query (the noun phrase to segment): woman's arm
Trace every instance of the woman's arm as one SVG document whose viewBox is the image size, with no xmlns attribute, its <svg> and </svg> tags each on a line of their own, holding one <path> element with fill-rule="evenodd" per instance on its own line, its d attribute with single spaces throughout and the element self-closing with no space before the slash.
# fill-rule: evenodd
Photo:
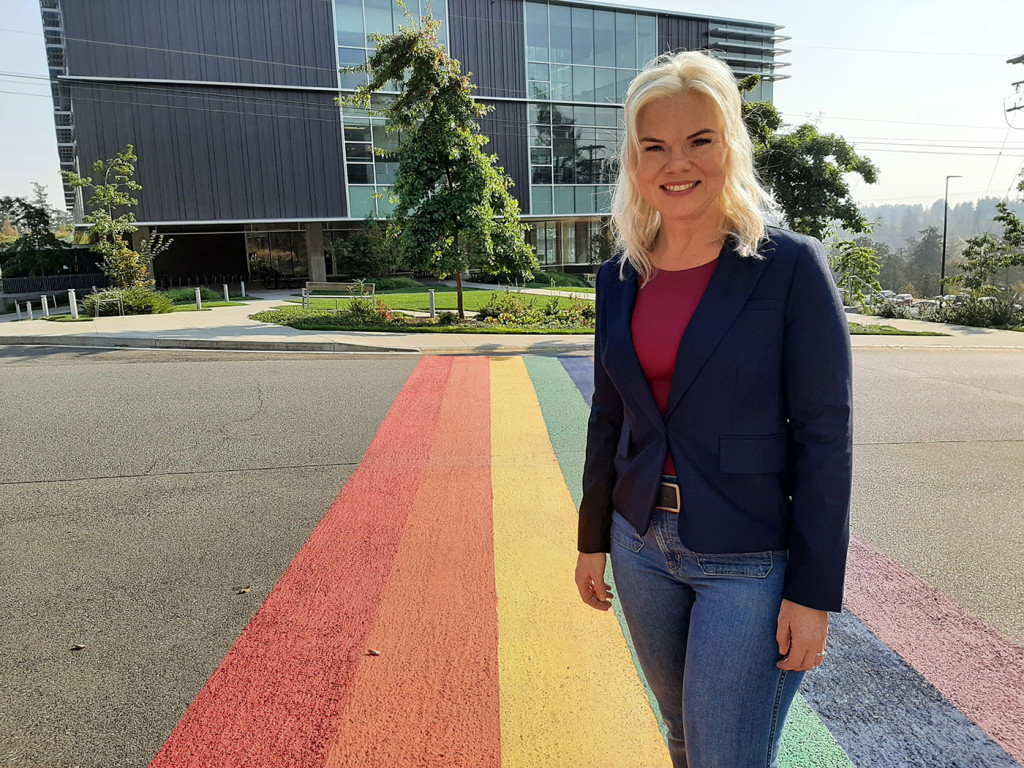
<svg viewBox="0 0 1024 768">
<path fill-rule="evenodd" d="M 602 295 L 616 287 L 611 283 L 618 280 L 617 260 L 603 264 L 598 275 L 594 362 L 594 391 L 588 429 L 583 477 L 583 495 L 579 515 L 578 550 L 584 553 L 604 553 L 610 550 L 610 531 L 612 512 L 612 491 L 614 484 L 614 458 L 622 428 L 623 414 L 622 400 L 606 370 L 602 353 L 606 329 L 606 314 Z"/>
<path fill-rule="evenodd" d="M 801 238 L 797 246 L 810 245 L 797 259 L 787 304 L 783 354 L 785 398 L 793 447 L 791 459 L 792 517 L 790 523 L 789 559 L 783 598 L 797 604 L 822 611 L 841 611 L 848 540 L 852 469 L 852 360 L 848 323 L 822 247 L 819 241 Z"/>
</svg>

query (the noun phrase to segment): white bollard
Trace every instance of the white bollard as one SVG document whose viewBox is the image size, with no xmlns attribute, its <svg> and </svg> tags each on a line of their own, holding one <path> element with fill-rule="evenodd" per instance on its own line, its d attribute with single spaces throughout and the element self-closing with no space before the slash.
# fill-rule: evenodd
<svg viewBox="0 0 1024 768">
<path fill-rule="evenodd" d="M 33 320 L 34 318 L 33 314 L 32 309 L 31 301 L 27 301 L 26 304 L 27 315 L 29 320 Z"/>
<path fill-rule="evenodd" d="M 46 295 L 41 295 L 40 300 L 42 312 L 44 317 L 48 317 L 50 316 L 48 299 Z"/>
<path fill-rule="evenodd" d="M 197 310 L 202 310 L 202 306 L 201 289 L 200 287 L 196 287 L 195 292 Z"/>
<path fill-rule="evenodd" d="M 79 318 L 76 293 L 75 289 L 68 289 L 68 297 L 69 307 L 72 317 L 77 321 Z"/>
<path fill-rule="evenodd" d="M 15 302 L 15 306 L 17 318 L 18 320 L 22 320 L 22 314 L 20 302 Z"/>
<path fill-rule="evenodd" d="M 242 281 L 241 284 L 241 296 L 244 298 L 246 296 L 245 285 L 244 281 Z"/>
<path fill-rule="evenodd" d="M 429 293 L 429 298 L 430 318 L 435 320 L 436 316 L 435 290 L 430 288 Z"/>
<path fill-rule="evenodd" d="M 223 291 L 224 299 L 225 303 L 230 301 L 229 296 L 229 291 L 228 286 L 227 284 L 223 284 Z"/>
</svg>

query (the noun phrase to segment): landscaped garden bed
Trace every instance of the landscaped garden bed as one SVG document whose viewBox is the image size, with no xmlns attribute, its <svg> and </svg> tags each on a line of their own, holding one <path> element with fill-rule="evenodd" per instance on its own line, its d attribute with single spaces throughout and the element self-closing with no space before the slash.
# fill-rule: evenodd
<svg viewBox="0 0 1024 768">
<path fill-rule="evenodd" d="M 251 316 L 255 320 L 283 325 L 303 330 L 332 330 L 463 333 L 528 333 L 593 334 L 595 311 L 592 300 L 563 297 L 545 297 L 501 291 L 464 291 L 464 307 L 476 315 L 461 322 L 454 311 L 456 298 L 455 290 L 440 286 L 435 288 L 436 307 L 439 311 L 436 318 L 409 316 L 399 310 L 426 312 L 430 305 L 427 292 L 385 294 L 374 302 L 367 299 L 349 299 L 335 312 L 333 300 L 313 301 L 310 310 L 296 306 L 282 307 L 257 313 Z"/>
</svg>

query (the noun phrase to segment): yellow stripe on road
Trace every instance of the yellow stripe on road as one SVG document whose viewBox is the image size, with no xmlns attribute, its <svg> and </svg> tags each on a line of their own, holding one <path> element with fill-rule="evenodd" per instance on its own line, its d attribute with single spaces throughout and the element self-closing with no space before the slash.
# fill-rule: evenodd
<svg viewBox="0 0 1024 768">
<path fill-rule="evenodd" d="M 584 606 L 573 581 L 576 553 L 576 511 L 549 438 L 534 388 L 522 358 L 496 358 L 491 361 L 492 424 L 492 470 L 496 580 L 498 596 L 499 660 L 503 768 L 550 768 L 554 766 L 586 766 L 590 768 L 665 768 L 670 762 L 663 738 L 615 617 Z"/>
</svg>

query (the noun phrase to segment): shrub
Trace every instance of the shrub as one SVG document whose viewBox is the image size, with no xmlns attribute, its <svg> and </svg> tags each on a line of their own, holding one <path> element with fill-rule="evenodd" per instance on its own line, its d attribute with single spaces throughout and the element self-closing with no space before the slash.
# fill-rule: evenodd
<svg viewBox="0 0 1024 768">
<path fill-rule="evenodd" d="M 397 290 L 404 289 L 418 289 L 422 287 L 420 283 L 411 278 L 403 277 L 385 277 L 381 278 L 374 278 L 368 281 L 374 283 L 376 292 Z"/>
<path fill-rule="evenodd" d="M 592 301 L 573 300 L 568 309 L 563 308 L 557 297 L 552 297 L 541 307 L 536 306 L 533 298 L 524 299 L 522 294 L 507 291 L 493 293 L 486 304 L 478 310 L 477 319 L 487 322 L 510 326 L 560 329 L 567 328 L 593 327 L 596 311 Z"/>
<path fill-rule="evenodd" d="M 1016 306 L 1012 300 L 997 299 L 985 301 L 978 297 L 973 296 L 947 304 L 936 313 L 940 322 L 977 327 L 1015 328 L 1024 322 L 1024 312 Z"/>
<path fill-rule="evenodd" d="M 486 303 L 477 312 L 477 318 L 483 320 L 490 318 L 497 320 L 503 324 L 509 324 L 503 318 L 519 322 L 524 320 L 531 315 L 538 315 L 532 297 L 528 302 L 522 298 L 521 294 L 507 291 L 494 291 Z"/>
<path fill-rule="evenodd" d="M 156 292 L 149 288 L 137 286 L 132 288 L 108 290 L 99 294 L 90 294 L 85 296 L 83 300 L 83 313 L 94 317 L 97 299 L 110 299 L 121 298 L 125 315 L 158 314 L 172 312 L 174 308 L 174 303 L 172 299 L 164 294 Z M 110 303 L 100 305 L 100 316 L 117 315 L 119 311 L 116 304 Z"/>
<path fill-rule="evenodd" d="M 195 287 L 180 287 L 163 291 L 163 294 L 167 296 L 175 303 L 179 303 L 190 304 L 195 302 Z M 200 287 L 200 293 L 203 301 L 223 301 L 223 294 L 206 287 Z"/>
<path fill-rule="evenodd" d="M 457 325 L 459 322 L 459 318 L 456 312 L 446 310 L 437 314 L 437 325 L 450 326 Z"/>
<path fill-rule="evenodd" d="M 908 319 L 910 315 L 908 306 L 899 304 L 888 300 L 882 300 L 875 308 L 875 314 L 881 317 L 891 319 Z"/>
</svg>

